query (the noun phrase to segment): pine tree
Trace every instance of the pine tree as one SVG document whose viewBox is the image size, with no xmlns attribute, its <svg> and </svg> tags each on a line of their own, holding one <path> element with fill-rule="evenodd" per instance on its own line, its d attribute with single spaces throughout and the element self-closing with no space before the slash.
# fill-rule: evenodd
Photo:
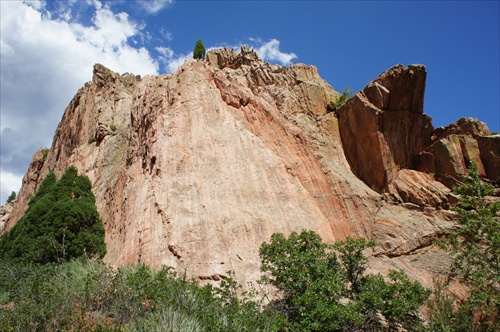
<svg viewBox="0 0 500 332">
<path fill-rule="evenodd" d="M 193 58 L 196 59 L 204 59 L 206 51 L 202 41 L 200 40 L 199 39 L 196 43 L 193 53 Z"/>
<path fill-rule="evenodd" d="M 8 198 L 7 197 L 7 201 L 5 202 L 9 203 L 16 199 L 17 196 L 15 191 L 12 191 Z"/>
<path fill-rule="evenodd" d="M 90 257 L 97 256 L 102 258 L 106 252 L 104 240 L 104 227 L 95 205 L 95 197 L 92 192 L 90 180 L 86 176 L 78 175 L 75 167 L 71 165 L 57 182 L 54 173 L 49 173 L 40 186 L 40 188 L 30 201 L 27 212 L 10 231 L 3 235 L 0 241 L 0 259 L 13 259 L 37 263 L 60 262 L 70 259 L 85 256 Z"/>
</svg>

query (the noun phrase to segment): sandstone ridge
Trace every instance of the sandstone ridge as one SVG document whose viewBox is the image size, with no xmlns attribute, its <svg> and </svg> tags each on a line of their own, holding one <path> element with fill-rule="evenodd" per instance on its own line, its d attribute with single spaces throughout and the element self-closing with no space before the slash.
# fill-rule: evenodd
<svg viewBox="0 0 500 332">
<path fill-rule="evenodd" d="M 328 104 L 339 95 L 319 74 L 314 66 L 295 64 L 287 68 L 262 61 L 253 50 L 244 47 L 238 52 L 226 48 L 209 52 L 205 61 L 187 60 L 175 74 L 141 77 L 130 74 L 120 75 L 99 64 L 94 66 L 93 80 L 79 90 L 65 111 L 48 154 L 36 153 L 25 177 L 15 206 L 2 211 L 2 227 L 9 230 L 25 212 L 29 195 L 35 191 L 48 172 L 53 171 L 59 177 L 67 166 L 74 165 L 91 179 L 98 209 L 105 225 L 107 249 L 106 261 L 117 266 L 141 262 L 157 267 L 166 264 L 191 277 L 214 283 L 233 269 L 239 282 L 251 284 L 259 277 L 258 247 L 275 232 L 287 233 L 308 229 L 318 232 L 326 242 L 360 236 L 375 239 L 379 245 L 371 254 L 371 269 L 385 273 L 390 268 L 402 268 L 413 278 L 429 284 L 435 274 L 447 273 L 447 256 L 432 245 L 434 238 L 447 233 L 453 225 L 453 213 L 449 210 L 454 201 L 440 168 L 446 156 L 436 144 L 452 136 L 477 141 L 476 159 L 470 149 L 462 149 L 456 156 L 466 164 L 468 160 L 492 160 L 498 155 L 498 137 L 488 136 L 487 127 L 470 132 L 457 125 L 459 129 L 434 130 L 430 118 L 422 112 L 426 70 L 422 65 L 396 66 L 381 75 L 336 112 L 328 112 Z M 484 175 L 494 180 L 499 167 L 483 161 Z M 465 170 L 457 167 L 457 175 Z"/>
</svg>

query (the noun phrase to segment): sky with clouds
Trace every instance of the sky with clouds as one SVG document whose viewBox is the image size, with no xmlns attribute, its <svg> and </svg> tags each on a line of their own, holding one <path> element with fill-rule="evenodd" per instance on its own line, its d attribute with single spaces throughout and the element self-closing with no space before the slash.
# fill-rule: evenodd
<svg viewBox="0 0 500 332">
<path fill-rule="evenodd" d="M 0 119 L 0 187 L 2 204 L 12 191 L 18 191 L 34 152 L 41 147 L 50 147 L 55 129 L 72 97 L 91 78 L 93 63 L 100 63 L 117 72 L 128 72 L 141 75 L 172 73 L 187 59 L 192 57 L 192 51 L 197 40 L 202 39 L 207 49 L 225 46 L 236 48 L 246 44 L 255 49 L 263 60 L 287 66 L 294 61 L 317 66 L 320 74 L 339 92 L 349 85 L 356 92 L 394 64 L 422 63 L 428 71 L 424 112 L 431 116 L 435 127 L 446 125 L 464 117 L 476 117 L 486 122 L 492 131 L 500 131 L 499 80 L 500 7 L 498 1 L 388 1 L 184 1 L 180 0 L 146 1 L 117 0 L 113 1 L 82 0 L 62 1 L 1 1 L 0 5 L 0 58 L 1 66 L 0 89 L 1 110 Z"/>
</svg>

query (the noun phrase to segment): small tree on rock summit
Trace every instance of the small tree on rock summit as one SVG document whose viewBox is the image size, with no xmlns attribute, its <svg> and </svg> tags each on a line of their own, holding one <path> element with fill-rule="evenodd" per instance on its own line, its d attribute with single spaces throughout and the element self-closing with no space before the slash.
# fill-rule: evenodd
<svg viewBox="0 0 500 332">
<path fill-rule="evenodd" d="M 201 40 L 198 40 L 196 43 L 193 53 L 193 58 L 196 59 L 203 59 L 205 58 L 206 50 Z"/>
</svg>

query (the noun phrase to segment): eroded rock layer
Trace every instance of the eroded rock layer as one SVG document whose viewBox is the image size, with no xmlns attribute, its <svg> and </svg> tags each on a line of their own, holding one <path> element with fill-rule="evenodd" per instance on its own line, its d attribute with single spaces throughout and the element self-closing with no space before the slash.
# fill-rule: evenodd
<svg viewBox="0 0 500 332">
<path fill-rule="evenodd" d="M 395 67 L 384 73 L 336 113 L 327 113 L 327 105 L 339 95 L 319 75 L 315 67 L 298 64 L 287 68 L 262 62 L 253 51 L 244 46 L 240 52 L 224 49 L 209 52 L 205 61 L 189 60 L 174 74 L 140 77 L 129 74 L 119 75 L 101 65 L 95 65 L 93 80 L 80 89 L 66 110 L 48 154 L 38 151 L 23 182 L 16 206 L 3 214 L 2 221 L 8 231 L 25 212 L 28 198 L 49 171 L 54 171 L 58 177 L 71 164 L 91 179 L 98 209 L 105 225 L 107 249 L 106 261 L 115 265 L 141 262 L 157 267 L 166 264 L 191 277 L 216 281 L 224 277 L 229 270 L 234 270 L 240 282 L 253 282 L 259 275 L 258 248 L 275 232 L 287 233 L 308 229 L 316 231 L 328 242 L 359 236 L 376 239 L 379 245 L 373 253 L 371 265 L 374 270 L 384 272 L 393 267 L 404 268 L 415 279 L 430 282 L 434 274 L 447 268 L 440 259 L 445 256 L 431 245 L 433 239 L 449 231 L 454 215 L 449 210 L 449 189 L 429 175 L 416 170 L 417 157 L 431 146 L 433 129 L 430 118 L 423 114 L 425 71 L 422 66 Z M 486 139 L 477 141 L 480 149 L 497 152 L 498 146 Z"/>
</svg>

